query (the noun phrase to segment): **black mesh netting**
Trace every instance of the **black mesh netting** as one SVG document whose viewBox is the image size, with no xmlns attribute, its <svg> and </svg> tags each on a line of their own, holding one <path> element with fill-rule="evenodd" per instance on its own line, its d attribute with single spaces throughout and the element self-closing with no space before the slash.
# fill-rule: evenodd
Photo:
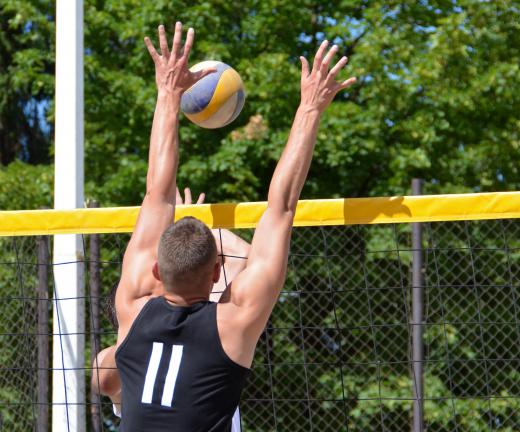
<svg viewBox="0 0 520 432">
<path fill-rule="evenodd" d="M 402 431 L 411 430 L 414 380 L 412 369 L 411 271 L 412 265 L 411 226 L 393 225 L 315 227 L 294 229 L 287 281 L 268 326 L 259 342 L 252 372 L 241 401 L 242 431 Z M 424 325 L 423 330 L 424 431 L 520 431 L 520 220 L 494 220 L 488 221 L 423 224 Z M 0 238 L 0 431 L 46 430 L 52 410 L 50 379 L 51 356 L 52 328 L 52 267 L 48 261 L 41 263 L 42 250 L 51 251 L 51 238 L 41 237 Z M 115 343 L 115 331 L 107 319 L 104 308 L 105 299 L 119 276 L 121 258 L 128 235 L 84 236 L 85 257 L 86 341 L 85 363 L 87 386 L 87 430 L 117 431 L 118 420 L 112 414 L 109 400 L 89 396 L 91 352 Z M 101 292 L 91 296 L 92 283 L 99 271 Z M 99 242 L 100 256 L 93 263 L 89 262 L 95 241 Z M 251 238 L 251 230 L 236 231 L 247 240 Z"/>
</svg>

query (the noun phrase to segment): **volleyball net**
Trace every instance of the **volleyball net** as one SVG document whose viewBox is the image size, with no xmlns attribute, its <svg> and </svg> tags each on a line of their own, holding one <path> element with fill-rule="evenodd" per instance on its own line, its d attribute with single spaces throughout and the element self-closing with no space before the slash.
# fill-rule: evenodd
<svg viewBox="0 0 520 432">
<path fill-rule="evenodd" d="M 242 431 L 511 431 L 520 430 L 520 192 L 507 193 L 306 201 L 300 202 L 293 232 L 287 280 L 272 316 L 258 344 L 252 370 L 240 404 Z M 83 388 L 83 426 L 62 425 L 64 430 L 117 431 L 118 420 L 112 413 L 110 401 L 89 392 L 93 356 L 101 349 L 116 343 L 116 332 L 105 311 L 111 288 L 119 279 L 121 261 L 138 209 L 87 209 L 68 211 L 0 212 L 0 431 L 51 430 L 51 414 L 58 406 L 72 409 L 78 402 L 56 402 L 51 374 L 66 381 L 70 375 L 53 370 L 53 343 L 70 334 L 55 330 L 56 321 L 62 319 L 56 307 L 54 275 L 57 266 L 79 266 L 84 277 L 84 294 L 58 300 L 76 302 L 82 308 L 80 342 L 81 367 L 76 367 L 73 386 Z M 265 203 L 246 203 L 179 207 L 177 216 L 194 215 L 215 228 L 230 228 L 249 241 Z M 79 234 L 81 253 L 76 259 L 52 262 L 54 234 Z M 59 344 L 54 344 L 54 356 L 60 355 Z"/>
</svg>

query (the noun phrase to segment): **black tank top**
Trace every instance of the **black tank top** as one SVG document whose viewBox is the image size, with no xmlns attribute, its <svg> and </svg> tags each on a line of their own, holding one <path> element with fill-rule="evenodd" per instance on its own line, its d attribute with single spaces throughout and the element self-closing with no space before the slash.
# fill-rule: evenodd
<svg viewBox="0 0 520 432">
<path fill-rule="evenodd" d="M 171 306 L 163 296 L 148 301 L 134 321 L 127 336 L 116 352 L 116 363 L 120 374 L 122 390 L 120 432 L 144 431 L 151 432 L 165 431 L 180 432 L 230 432 L 232 417 L 238 404 L 249 370 L 232 361 L 223 350 L 217 328 L 216 314 L 217 302 L 200 302 L 188 307 Z"/>
</svg>

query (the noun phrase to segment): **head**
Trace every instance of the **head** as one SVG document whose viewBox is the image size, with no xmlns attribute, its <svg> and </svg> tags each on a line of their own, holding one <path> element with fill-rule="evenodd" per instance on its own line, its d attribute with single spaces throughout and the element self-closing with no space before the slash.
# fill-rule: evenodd
<svg viewBox="0 0 520 432">
<path fill-rule="evenodd" d="M 166 292 L 184 296 L 209 296 L 214 282 L 218 281 L 220 273 L 220 267 L 217 261 L 217 246 L 211 231 L 204 223 L 193 217 L 184 217 L 166 229 L 161 236 L 158 251 L 158 262 L 154 269 L 154 273 L 163 283 Z"/>
</svg>

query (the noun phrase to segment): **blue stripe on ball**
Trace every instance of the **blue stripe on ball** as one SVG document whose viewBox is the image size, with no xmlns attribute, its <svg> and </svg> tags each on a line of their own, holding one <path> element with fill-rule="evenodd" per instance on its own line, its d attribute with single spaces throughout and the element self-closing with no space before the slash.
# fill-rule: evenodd
<svg viewBox="0 0 520 432">
<path fill-rule="evenodd" d="M 224 124 L 224 126 L 230 123 L 236 119 L 236 118 L 240 113 L 244 105 L 245 101 L 245 92 L 242 90 L 240 90 L 236 93 L 237 97 L 236 107 L 235 109 L 229 120 Z"/>
<path fill-rule="evenodd" d="M 181 110 L 187 114 L 195 114 L 205 109 L 211 100 L 221 75 L 224 71 L 230 68 L 230 66 L 224 63 L 218 63 L 215 67 L 217 71 L 203 78 L 195 84 L 183 94 L 181 101 Z"/>
</svg>

